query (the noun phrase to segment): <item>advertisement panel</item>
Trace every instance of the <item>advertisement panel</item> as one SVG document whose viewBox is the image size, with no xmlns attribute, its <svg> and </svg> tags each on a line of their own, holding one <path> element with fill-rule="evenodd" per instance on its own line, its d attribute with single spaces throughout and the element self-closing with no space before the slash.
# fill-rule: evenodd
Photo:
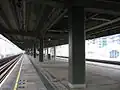
<svg viewBox="0 0 120 90">
<path fill-rule="evenodd" d="M 118 34 L 110 36 L 108 36 L 94 39 L 90 40 L 86 40 L 85 44 L 86 58 L 89 59 L 98 59 L 103 60 L 116 61 L 120 61 L 120 35 Z"/>
</svg>

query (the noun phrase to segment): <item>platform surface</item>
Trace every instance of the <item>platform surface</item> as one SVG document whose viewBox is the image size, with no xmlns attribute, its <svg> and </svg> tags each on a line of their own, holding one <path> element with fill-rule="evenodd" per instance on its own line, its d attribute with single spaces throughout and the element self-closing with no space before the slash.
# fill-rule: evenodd
<svg viewBox="0 0 120 90">
<path fill-rule="evenodd" d="M 42 82 L 40 78 L 35 69 L 31 63 L 28 57 L 26 56 L 28 55 L 24 55 L 24 58 L 22 64 L 20 78 L 18 86 L 18 90 L 47 90 L 43 83 Z"/>
<path fill-rule="evenodd" d="M 27 55 L 23 55 L 23 57 L 20 62 L 16 66 L 13 71 L 6 80 L 2 86 L 1 88 L 0 86 L 0 90 L 47 90 L 43 83 L 42 82 L 39 76 L 34 67 L 30 61 Z M 20 73 L 19 75 L 17 74 Z"/>
<path fill-rule="evenodd" d="M 85 90 L 120 90 L 120 66 L 116 65 L 104 64 L 89 62 L 87 60 L 86 65 L 86 86 L 87 86 Z M 53 80 L 54 80 L 61 83 L 65 86 L 68 87 L 68 62 L 63 62 L 63 60 L 57 59 L 55 60 L 57 61 L 52 60 L 46 61 L 42 63 L 40 63 L 40 67 L 44 69 L 43 70 L 47 72 L 52 78 L 53 76 Z M 33 57 L 34 63 L 35 61 L 37 65 L 39 63 L 38 58 L 34 59 Z M 66 59 L 65 61 L 67 61 Z"/>
</svg>

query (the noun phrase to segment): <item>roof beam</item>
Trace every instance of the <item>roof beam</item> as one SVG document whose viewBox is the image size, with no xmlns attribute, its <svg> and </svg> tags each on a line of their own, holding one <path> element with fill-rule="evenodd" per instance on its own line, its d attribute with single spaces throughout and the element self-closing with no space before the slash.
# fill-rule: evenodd
<svg viewBox="0 0 120 90">
<path fill-rule="evenodd" d="M 21 32 L 17 31 L 6 31 L 0 30 L 0 33 L 2 34 L 6 34 L 10 35 L 8 34 L 13 35 L 19 35 L 24 36 L 37 37 L 38 34 L 32 31 L 28 32 L 20 31 Z M 69 33 L 61 33 L 57 32 L 59 33 L 54 32 L 51 32 L 47 33 L 45 37 L 48 36 L 53 36 L 51 37 L 63 35 L 67 35 Z"/>
<path fill-rule="evenodd" d="M 2 19 L 3 19 L 5 23 L 8 27 L 8 28 L 12 29 L 11 25 L 6 15 L 5 14 L 5 13 L 1 7 L 0 8 L 1 8 L 0 11 L 0 15 Z"/>
<path fill-rule="evenodd" d="M 16 15 L 14 9 L 13 11 L 13 7 L 10 1 L 11 0 L 0 0 L 1 6 L 4 12 L 10 23 L 12 28 L 15 29 L 19 30 L 18 29 L 18 24 Z"/>
<path fill-rule="evenodd" d="M 116 19 L 110 21 L 96 26 L 85 30 L 85 32 L 87 32 L 98 29 L 99 28 L 106 26 L 110 24 L 116 23 L 116 22 L 120 21 L 120 17 Z"/>
<path fill-rule="evenodd" d="M 85 15 L 85 21 L 84 19 L 85 22 L 92 18 L 93 18 L 99 14 L 95 14 L 87 18 L 86 17 Z"/>
<path fill-rule="evenodd" d="M 106 29 L 99 32 L 90 34 L 91 35 L 86 35 L 86 39 L 92 39 L 101 37 L 106 36 L 112 35 L 120 33 L 120 26 L 116 27 L 114 27 L 110 29 Z"/>
<path fill-rule="evenodd" d="M 84 8 L 85 11 L 95 13 L 102 14 L 115 15 L 119 16 L 120 15 L 120 11 L 115 11 L 111 10 L 113 9 L 109 10 L 98 8 Z"/>
<path fill-rule="evenodd" d="M 25 30 L 27 31 L 29 27 L 29 24 L 31 12 L 30 9 L 31 11 L 31 4 L 33 3 L 28 3 L 26 6 L 26 25 Z M 27 11 L 27 9 L 28 9 L 28 10 Z"/>
<path fill-rule="evenodd" d="M 54 7 L 64 7 L 64 2 L 56 0 L 25 0 L 29 3 L 30 2 L 40 3 L 38 4 L 44 4 Z"/>
<path fill-rule="evenodd" d="M 66 44 L 68 44 L 68 37 L 67 39 L 61 40 L 56 40 L 49 42 L 50 41 L 46 42 L 45 41 L 44 47 L 49 47 L 61 45 Z"/>
<path fill-rule="evenodd" d="M 6 34 L 10 35 L 8 34 L 12 35 L 16 35 L 29 36 L 35 36 L 35 33 L 34 32 L 30 32 L 20 31 L 15 30 L 7 29 L 1 25 L 0 26 L 0 34 Z"/>
<path fill-rule="evenodd" d="M 8 31 L 0 30 L 0 34 L 5 34 L 12 35 L 16 35 L 27 36 L 36 37 L 35 33 L 31 32 L 26 32 L 22 31 L 24 32 L 20 31 L 21 32 L 17 31 Z"/>
<path fill-rule="evenodd" d="M 57 10 L 53 13 L 49 19 L 49 21 L 46 21 L 44 25 L 42 30 L 41 31 L 42 34 L 44 35 L 47 31 L 48 30 L 55 24 L 64 16 L 67 11 L 67 9 L 60 9 L 58 10 Z"/>
<path fill-rule="evenodd" d="M 106 21 L 107 22 L 112 20 L 101 18 L 90 18 L 93 20 L 102 21 Z"/>
<path fill-rule="evenodd" d="M 38 29 L 40 24 L 42 23 L 40 22 L 43 15 L 44 15 L 44 11 L 46 6 L 44 5 L 43 4 L 40 10 L 39 17 L 37 20 L 37 22 L 33 30 L 37 30 Z"/>
<path fill-rule="evenodd" d="M 10 35 L 8 34 L 13 35 L 19 35 L 24 36 L 37 37 L 38 35 L 39 34 L 33 31 L 28 31 L 30 32 L 26 31 L 28 32 L 23 31 L 11 30 L 9 30 L 5 28 L 1 25 L 0 26 L 0 33 L 2 34 L 6 34 Z M 46 36 L 52 36 L 56 35 L 57 36 L 65 34 L 66 35 L 68 33 L 64 33 L 54 32 L 49 32 L 49 34 L 48 32 Z"/>
<path fill-rule="evenodd" d="M 93 2 L 90 6 L 84 5 L 85 9 L 83 10 L 90 12 L 102 14 L 114 15 L 118 15 L 119 17 L 120 13 L 120 3 L 117 3 L 103 0 L 97 0 Z"/>
</svg>

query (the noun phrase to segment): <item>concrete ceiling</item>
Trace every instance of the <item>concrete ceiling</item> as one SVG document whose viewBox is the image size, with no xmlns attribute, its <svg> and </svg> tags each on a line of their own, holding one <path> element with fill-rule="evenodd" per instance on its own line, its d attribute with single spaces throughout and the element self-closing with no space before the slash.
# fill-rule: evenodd
<svg viewBox="0 0 120 90">
<path fill-rule="evenodd" d="M 70 29 L 69 27 L 68 29 L 68 8 L 71 4 L 66 0 L 67 1 L 61 0 L 0 0 L 0 33 L 2 34 L 14 43 L 23 49 L 33 47 L 33 42 L 39 44 L 39 38 L 44 37 L 44 45 L 45 47 L 49 47 L 55 45 L 59 45 L 68 43 L 68 33 Z M 86 34 L 86 39 L 90 39 L 109 35 L 115 34 L 120 32 L 119 28 L 120 28 L 119 24 L 120 20 L 120 2 L 115 0 L 84 0 L 84 2 L 81 2 L 81 0 L 73 0 L 75 1 L 70 3 L 73 5 L 84 7 L 84 12 L 80 12 L 84 14 L 84 21 L 85 25 L 84 30 Z"/>
</svg>

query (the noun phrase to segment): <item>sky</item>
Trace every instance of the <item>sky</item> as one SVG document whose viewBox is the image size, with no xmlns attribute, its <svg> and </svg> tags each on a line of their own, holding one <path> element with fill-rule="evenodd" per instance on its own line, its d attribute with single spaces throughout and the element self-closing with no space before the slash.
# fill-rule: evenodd
<svg viewBox="0 0 120 90">
<path fill-rule="evenodd" d="M 11 54 L 13 55 L 24 52 L 18 47 L 6 38 L 2 35 L 0 33 L 0 55 L 3 55 L 5 58 L 6 55 L 10 55 Z"/>
</svg>

